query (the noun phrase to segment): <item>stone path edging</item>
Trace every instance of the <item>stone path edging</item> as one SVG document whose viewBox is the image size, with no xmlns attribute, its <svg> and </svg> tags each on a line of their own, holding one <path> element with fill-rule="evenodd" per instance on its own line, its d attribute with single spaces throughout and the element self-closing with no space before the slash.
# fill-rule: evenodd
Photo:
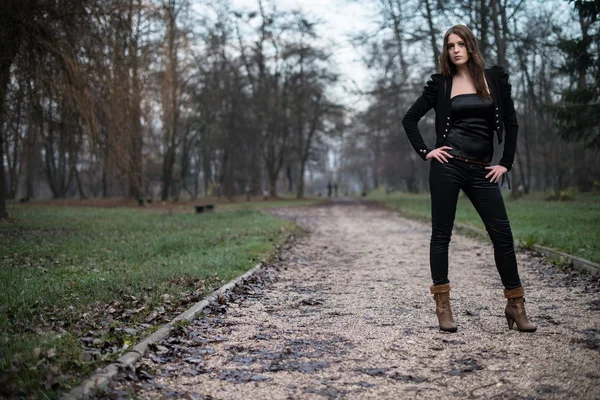
<svg viewBox="0 0 600 400">
<path fill-rule="evenodd" d="M 539 245 L 533 245 L 531 249 L 544 255 L 549 261 L 565 264 L 581 271 L 589 273 L 591 275 L 596 275 L 600 273 L 600 265 L 589 260 L 581 258 L 565 253 L 554 250 L 554 249 Z"/>
<path fill-rule="evenodd" d="M 126 353 L 114 362 L 103 368 L 102 371 L 94 374 L 80 385 L 73 389 L 62 398 L 66 400 L 81 400 L 88 399 L 94 391 L 101 390 L 107 387 L 113 377 L 124 367 L 131 367 L 142 358 L 151 344 L 155 344 L 167 338 L 171 332 L 176 323 L 180 321 L 190 321 L 194 319 L 196 315 L 212 302 L 216 300 L 224 293 L 231 290 L 238 284 L 249 278 L 254 274 L 262 267 L 262 263 L 257 265 L 250 270 L 227 283 L 187 310 L 180 314 L 171 321 L 139 343 L 130 351 Z"/>
<path fill-rule="evenodd" d="M 544 255 L 549 262 L 556 263 L 568 266 L 583 272 L 588 273 L 593 276 L 600 273 L 600 265 L 589 260 L 577 257 L 570 254 L 558 251 L 548 247 L 535 244 L 531 246 L 531 250 L 535 251 Z M 459 223 L 455 223 L 455 226 L 460 230 L 472 233 L 478 236 L 488 237 L 487 232 L 481 229 Z M 519 247 L 520 243 L 515 240 L 515 247 Z"/>
</svg>

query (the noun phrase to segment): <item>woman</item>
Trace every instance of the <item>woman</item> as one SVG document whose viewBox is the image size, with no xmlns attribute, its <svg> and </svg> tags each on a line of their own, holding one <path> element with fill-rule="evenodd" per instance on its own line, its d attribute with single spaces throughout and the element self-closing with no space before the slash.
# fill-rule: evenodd
<svg viewBox="0 0 600 400">
<path fill-rule="evenodd" d="M 466 26 L 457 25 L 446 31 L 440 62 L 441 74 L 434 74 L 421 95 L 407 112 L 403 120 L 405 131 L 412 145 L 423 160 L 431 160 L 429 179 L 432 211 L 432 233 L 430 247 L 430 262 L 433 285 L 429 288 L 436 302 L 436 312 L 441 330 L 455 332 L 457 328 L 453 320 L 450 304 L 448 270 L 448 249 L 453 227 L 459 191 L 463 190 L 473 204 L 483 221 L 493 243 L 495 262 L 504 287 L 504 294 L 508 301 L 505 310 L 509 330 L 515 323 L 520 331 L 533 332 L 537 327 L 528 321 L 524 307 L 524 291 L 519 277 L 512 234 L 498 182 L 512 167 L 516 148 L 518 127 L 508 76 L 500 67 L 484 69 L 485 62 L 478 48 L 474 35 Z M 434 149 L 426 147 L 418 128 L 418 122 L 431 108 L 435 108 L 436 144 Z M 500 144 L 503 140 L 503 130 L 506 134 L 503 155 L 498 165 L 492 165 L 494 131 Z"/>
</svg>

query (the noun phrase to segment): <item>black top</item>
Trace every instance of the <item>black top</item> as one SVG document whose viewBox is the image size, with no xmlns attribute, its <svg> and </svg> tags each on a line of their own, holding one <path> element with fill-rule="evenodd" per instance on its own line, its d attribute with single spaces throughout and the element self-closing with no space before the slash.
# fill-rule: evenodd
<svg viewBox="0 0 600 400">
<path fill-rule="evenodd" d="M 428 82 L 421 95 L 406 113 L 402 121 L 407 136 L 412 146 L 421 158 L 425 160 L 427 155 L 432 149 L 425 144 L 418 127 L 419 120 L 431 109 L 435 109 L 435 127 L 436 135 L 435 148 L 440 147 L 445 142 L 451 113 L 450 107 L 451 103 L 452 77 L 439 74 L 434 74 Z M 493 67 L 485 70 L 485 75 L 494 104 L 494 129 L 498 138 L 498 142 L 502 144 L 504 136 L 504 148 L 499 164 L 510 170 L 514 161 L 517 142 L 518 127 L 517 118 L 511 94 L 511 86 L 507 75 L 501 67 Z"/>
<path fill-rule="evenodd" d="M 451 100 L 451 122 L 445 145 L 453 148 L 448 152 L 453 155 L 484 162 L 490 163 L 493 157 L 494 117 L 494 105 L 491 99 L 483 99 L 475 93 L 455 95 Z"/>
</svg>

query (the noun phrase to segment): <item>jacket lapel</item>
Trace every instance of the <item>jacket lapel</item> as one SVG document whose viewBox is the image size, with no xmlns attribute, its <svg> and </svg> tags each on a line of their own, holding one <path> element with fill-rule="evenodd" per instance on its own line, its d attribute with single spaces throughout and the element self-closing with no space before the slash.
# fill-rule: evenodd
<svg viewBox="0 0 600 400">
<path fill-rule="evenodd" d="M 487 70 L 485 71 L 486 79 L 487 83 L 490 90 L 491 95 L 494 102 L 494 106 L 498 108 L 499 91 L 496 80 L 492 77 L 488 71 Z"/>
<path fill-rule="evenodd" d="M 453 82 L 452 77 L 444 76 L 445 88 L 445 100 L 446 104 L 450 105 L 452 86 Z"/>
</svg>

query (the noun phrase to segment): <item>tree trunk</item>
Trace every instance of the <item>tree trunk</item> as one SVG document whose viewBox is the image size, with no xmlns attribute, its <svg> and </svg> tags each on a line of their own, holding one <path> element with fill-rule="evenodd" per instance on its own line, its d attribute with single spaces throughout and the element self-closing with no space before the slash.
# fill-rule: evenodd
<svg viewBox="0 0 600 400">
<path fill-rule="evenodd" d="M 497 50 L 497 65 L 502 66 L 508 73 L 508 62 L 506 59 L 506 35 L 509 33 L 503 30 L 508 28 L 505 23 L 501 20 L 505 19 L 505 8 L 500 4 L 500 0 L 491 0 L 492 10 L 492 18 L 494 29 L 494 34 Z"/>
<path fill-rule="evenodd" d="M 529 73 L 523 51 L 521 47 L 517 46 L 516 49 L 517 58 L 519 61 L 521 71 L 523 71 L 523 85 L 525 93 L 525 115 L 527 115 L 523 122 L 523 129 L 518 135 L 523 138 L 523 144 L 525 152 L 525 162 L 522 168 L 524 190 L 525 194 L 529 193 L 531 189 L 531 179 L 532 175 L 531 158 L 531 151 L 530 138 L 531 132 L 535 132 L 534 122 L 532 122 L 538 114 L 539 109 L 537 102 L 537 98 L 534 91 L 534 84 Z"/>
<path fill-rule="evenodd" d="M 488 14 L 487 10 L 489 9 L 488 4 L 489 0 L 480 0 L 479 10 L 480 24 L 479 41 L 479 45 L 481 53 L 485 59 L 487 55 L 488 45 L 487 32 L 488 34 Z"/>
<path fill-rule="evenodd" d="M 429 31 L 430 41 L 432 48 L 435 68 L 436 72 L 440 70 L 440 50 L 438 44 L 438 35 L 433 23 L 432 9 L 431 8 L 430 0 L 425 0 L 427 22 L 429 27 Z"/>
<path fill-rule="evenodd" d="M 138 199 L 143 197 L 142 189 L 143 167 L 142 157 L 143 140 L 141 124 L 141 85 L 139 77 L 139 62 L 138 58 L 141 11 L 141 1 L 138 0 L 137 22 L 136 23 L 135 33 L 130 41 L 129 57 L 131 58 L 131 84 L 132 88 L 131 115 L 131 164 L 129 176 L 130 183 L 129 187 L 130 197 Z M 130 22 L 133 18 L 133 11 L 134 13 L 133 0 L 130 3 Z"/>
<path fill-rule="evenodd" d="M 14 199 L 17 193 L 22 166 L 23 145 L 20 133 L 22 116 L 23 98 L 23 88 L 21 83 L 14 99 L 17 104 L 14 119 L 15 120 L 12 138 L 12 146 L 9 146 L 8 136 L 4 139 L 7 141 L 5 151 L 6 161 L 8 168 L 9 178 L 9 182 L 7 198 Z M 7 122 L 7 129 L 14 124 Z"/>
<path fill-rule="evenodd" d="M 75 178 L 78 190 L 80 197 L 81 200 L 84 200 L 88 198 L 85 194 L 82 183 L 80 178 L 79 173 L 75 165 L 73 165 L 72 168 L 72 172 Z"/>
<path fill-rule="evenodd" d="M 293 184 L 292 169 L 289 163 L 286 168 L 286 175 L 288 182 L 288 189 L 289 193 L 293 193 Z"/>
<path fill-rule="evenodd" d="M 254 150 L 251 156 L 251 162 L 252 168 L 250 173 L 251 179 L 251 194 L 254 196 L 260 195 L 263 184 L 262 169 L 260 153 L 260 143 L 258 139 L 257 141 L 256 132 L 254 135 Z"/>
<path fill-rule="evenodd" d="M 181 153 L 180 173 L 179 182 L 176 192 L 175 200 L 179 202 L 181 190 L 185 189 L 189 194 L 191 194 L 187 187 L 186 182 L 187 176 L 189 169 L 190 165 L 190 148 L 189 127 L 187 127 L 183 137 Z"/>
<path fill-rule="evenodd" d="M 171 179 L 176 157 L 176 150 L 178 134 L 179 112 L 179 75 L 176 42 L 178 31 L 176 23 L 176 15 L 175 0 L 169 0 L 167 11 L 167 54 L 168 58 L 165 73 L 165 83 L 166 87 L 165 91 L 168 95 L 163 106 L 165 109 L 166 136 L 165 140 L 166 152 L 163 163 L 163 185 L 162 200 L 167 201 L 172 184 Z"/>
<path fill-rule="evenodd" d="M 378 189 L 380 185 L 379 176 L 380 171 L 381 153 L 381 133 L 378 129 L 374 133 L 374 152 L 373 157 L 374 155 L 373 181 L 373 185 L 374 189 Z"/>
<path fill-rule="evenodd" d="M 588 28 L 589 30 L 589 25 L 585 20 L 584 14 L 583 7 L 579 7 L 579 20 L 581 32 L 581 39 L 582 43 L 587 43 L 589 39 L 589 35 Z M 587 68 L 586 63 L 579 62 L 578 65 L 579 67 L 577 73 L 578 73 L 577 78 L 577 90 L 584 90 L 586 86 L 586 74 Z"/>
<path fill-rule="evenodd" d="M 39 111 L 35 104 L 35 99 L 33 93 L 33 87 L 30 81 L 29 86 L 30 94 L 27 127 L 24 152 L 24 164 L 25 188 L 24 197 L 27 199 L 31 199 L 35 197 L 34 182 L 39 170 L 39 160 L 41 156 L 40 152 L 39 143 L 36 133 L 36 122 L 40 120 L 38 113 Z"/>
<path fill-rule="evenodd" d="M 300 161 L 299 176 L 297 188 L 297 199 L 303 199 L 305 194 L 304 192 L 305 188 L 304 177 L 306 165 L 305 159 Z"/>
<path fill-rule="evenodd" d="M 24 21 L 29 21 L 36 4 L 36 0 L 6 0 L 0 15 L 0 119 L 0 220 L 8 218 L 5 201 L 5 181 L 4 158 L 4 150 L 5 133 L 2 128 L 5 118 L 5 101 L 10 75 L 10 69 L 14 59 L 18 52 L 23 30 L 19 28 L 19 22 Z"/>
<path fill-rule="evenodd" d="M 202 165 L 204 181 L 205 196 L 208 196 L 211 188 L 212 176 L 212 172 L 210 159 L 209 154 L 210 154 L 209 150 L 205 144 L 202 148 Z"/>
<path fill-rule="evenodd" d="M 401 26 L 403 22 L 402 19 L 400 7 L 401 7 L 401 2 L 397 0 L 395 2 L 398 7 L 398 14 L 396 14 L 394 6 L 392 0 L 388 0 L 389 12 L 392 19 L 394 34 L 396 40 L 396 44 L 398 51 L 397 53 L 400 61 L 401 73 L 402 82 L 406 82 L 408 79 L 408 68 L 405 57 L 404 45 L 404 41 L 402 37 L 402 31 Z"/>
<path fill-rule="evenodd" d="M 224 188 L 226 177 L 227 177 L 229 161 L 229 150 L 225 149 L 223 156 L 221 167 L 221 170 L 219 175 L 218 184 L 219 182 L 218 189 L 218 197 L 221 197 L 224 193 Z"/>
<path fill-rule="evenodd" d="M 225 165 L 223 181 L 223 191 L 228 200 L 232 200 L 235 194 L 234 189 L 235 172 L 232 164 L 234 160 L 234 157 L 228 157 L 227 161 Z"/>
<path fill-rule="evenodd" d="M 108 192 L 109 158 L 109 148 L 108 144 L 105 144 L 104 149 L 100 149 L 103 153 L 101 180 L 102 188 L 102 197 L 107 199 L 109 194 Z"/>
<path fill-rule="evenodd" d="M 58 189 L 55 184 L 56 180 L 55 178 L 54 161 L 54 133 L 53 124 L 52 101 L 49 101 L 47 114 L 48 116 L 48 131 L 47 136 L 44 136 L 44 127 L 45 126 L 41 125 L 40 130 L 45 143 L 44 144 L 45 148 L 44 155 L 46 177 L 54 198 L 58 198 Z"/>
<path fill-rule="evenodd" d="M 300 171 L 298 185 L 297 198 L 300 199 L 304 197 L 304 177 L 305 167 L 310 155 L 310 151 L 312 142 L 317 129 L 318 124 L 322 115 L 322 97 L 320 93 L 316 98 L 316 103 L 314 104 L 313 115 L 310 124 L 307 136 L 304 142 L 304 146 L 301 150 L 300 157 Z M 303 131 L 299 133 L 303 135 Z"/>
<path fill-rule="evenodd" d="M 62 198 L 66 196 L 73 177 L 71 165 L 77 158 L 77 147 L 76 138 L 78 133 L 73 131 L 68 122 L 76 119 L 63 97 L 60 104 L 53 102 L 50 96 L 48 103 L 48 124 L 47 133 L 45 137 L 45 162 L 48 181 L 54 198 Z M 55 114 L 60 115 L 60 123 L 53 120 Z M 53 107 L 53 103 L 56 104 L 56 114 Z M 58 125 L 56 130 L 55 125 Z"/>
<path fill-rule="evenodd" d="M 278 171 L 270 171 L 269 174 L 269 193 L 271 198 L 276 198 L 278 197 L 277 192 L 277 186 L 276 188 L 278 176 Z"/>
<path fill-rule="evenodd" d="M 140 118 L 141 114 L 140 107 L 141 98 L 139 86 L 139 80 L 137 74 L 137 66 L 134 66 L 132 79 L 133 88 L 132 117 L 131 148 L 131 163 L 129 192 L 131 197 L 136 199 L 142 197 L 142 193 L 143 181 L 142 183 L 143 171 L 142 155 L 143 141 Z"/>
<path fill-rule="evenodd" d="M 173 147 L 169 147 L 165 156 L 163 163 L 163 184 L 161 196 L 162 201 L 168 200 L 171 187 L 172 183 L 172 173 L 175 160 L 174 149 Z"/>
<path fill-rule="evenodd" d="M 502 46 L 502 61 L 503 63 L 502 66 L 508 73 L 510 65 L 506 57 L 508 51 L 508 47 L 510 32 L 508 25 L 506 10 L 506 6 L 507 0 L 505 0 L 503 5 L 500 1 L 501 6 L 500 10 L 500 14 L 502 29 L 502 38 L 501 42 Z"/>
<path fill-rule="evenodd" d="M 1 128 L 3 120 L 3 113 L 0 109 L 0 221 L 8 218 L 8 214 L 6 209 L 5 200 L 5 182 L 4 159 L 4 150 L 3 152 L 4 143 L 3 132 Z M 4 101 L 3 97 L 0 101 Z M 4 95 L 2 92 L 2 98 Z"/>
</svg>

